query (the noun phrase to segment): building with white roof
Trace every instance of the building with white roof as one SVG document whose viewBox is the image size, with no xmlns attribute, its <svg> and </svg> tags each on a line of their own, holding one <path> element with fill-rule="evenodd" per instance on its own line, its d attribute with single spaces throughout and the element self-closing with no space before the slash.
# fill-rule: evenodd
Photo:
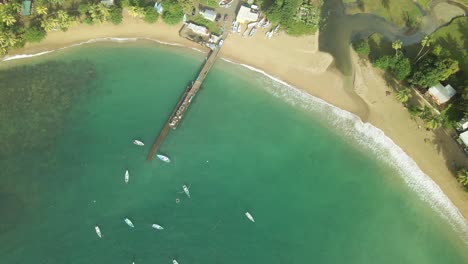
<svg viewBox="0 0 468 264">
<path fill-rule="evenodd" d="M 461 142 L 464 146 L 464 147 L 468 147 L 468 131 L 466 131 L 462 133 L 459 136 L 459 138 Z"/>
<path fill-rule="evenodd" d="M 114 0 L 104 0 L 100 2 L 105 5 L 107 7 L 113 6 L 114 4 Z"/>
<path fill-rule="evenodd" d="M 236 20 L 239 23 L 247 23 L 257 21 L 259 17 L 258 8 L 257 6 L 253 5 L 251 7 L 241 6 L 237 15 Z"/>
<path fill-rule="evenodd" d="M 434 86 L 429 89 L 428 93 L 438 105 L 444 104 L 445 103 L 451 99 L 456 93 L 455 89 L 450 85 L 449 84 L 444 87 L 442 84 L 438 83 L 438 84 Z"/>
<path fill-rule="evenodd" d="M 468 117 L 466 117 L 460 120 L 460 121 L 456 123 L 456 129 L 459 131 L 463 131 L 468 129 Z"/>
<path fill-rule="evenodd" d="M 206 9 L 204 10 L 200 10 L 199 13 L 201 15 L 206 19 L 211 21 L 215 21 L 217 15 L 216 11 L 210 9 Z"/>
<path fill-rule="evenodd" d="M 197 25 L 192 23 L 188 23 L 187 26 L 187 28 L 191 30 L 195 33 L 204 36 L 209 36 L 209 32 L 207 28 L 202 26 Z"/>
</svg>

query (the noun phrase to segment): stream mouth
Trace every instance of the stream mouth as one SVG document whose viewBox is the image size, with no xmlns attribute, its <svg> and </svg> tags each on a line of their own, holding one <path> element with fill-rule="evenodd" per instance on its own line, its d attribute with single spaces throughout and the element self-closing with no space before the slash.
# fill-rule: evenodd
<svg viewBox="0 0 468 264">
<path fill-rule="evenodd" d="M 424 36 L 433 32 L 444 25 L 439 25 L 436 19 L 431 12 L 421 12 L 424 22 L 420 29 L 411 29 L 407 27 L 399 27 L 383 18 L 373 14 L 364 13 L 351 15 L 346 14 L 346 7 L 341 0 L 325 0 L 321 10 L 322 22 L 319 33 L 319 51 L 330 53 L 334 57 L 335 63 L 335 67 L 343 74 L 349 76 L 353 74 L 349 47 L 351 42 L 360 39 L 365 38 L 374 33 L 378 33 L 388 40 L 393 41 L 398 39 L 402 41 L 405 46 L 414 44 L 419 42 Z M 445 2 L 463 9 L 467 14 L 468 8 L 459 3 L 452 1 L 438 1 L 431 4 L 431 9 L 438 3 Z M 419 5 L 418 8 L 423 9 Z"/>
</svg>

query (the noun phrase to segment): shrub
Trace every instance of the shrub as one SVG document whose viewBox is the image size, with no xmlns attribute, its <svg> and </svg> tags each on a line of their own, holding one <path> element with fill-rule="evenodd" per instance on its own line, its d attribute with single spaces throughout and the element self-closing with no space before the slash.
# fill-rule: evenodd
<svg viewBox="0 0 468 264">
<path fill-rule="evenodd" d="M 117 25 L 121 23 L 122 21 L 122 9 L 116 6 L 113 6 L 112 8 L 111 6 L 109 19 L 114 25 Z"/>
<path fill-rule="evenodd" d="M 390 60 L 390 56 L 383 56 L 373 61 L 374 66 L 383 70 L 386 70 L 389 66 Z"/>
<path fill-rule="evenodd" d="M 167 0 L 169 1 L 164 1 L 162 4 L 164 10 L 162 15 L 163 17 L 163 21 L 168 24 L 173 25 L 177 24 L 182 21 L 183 15 L 183 11 L 182 6 L 179 5 L 177 1 L 173 0 Z"/>
<path fill-rule="evenodd" d="M 405 57 L 399 56 L 396 60 L 394 64 L 395 65 L 391 65 L 392 71 L 395 76 L 396 79 L 400 80 L 404 80 L 411 72 L 411 64 L 409 59 Z"/>
<path fill-rule="evenodd" d="M 370 53 L 370 47 L 369 43 L 367 39 L 365 39 L 360 41 L 359 42 L 355 44 L 357 45 L 353 45 L 355 50 L 359 55 L 364 56 L 368 56 Z"/>
<path fill-rule="evenodd" d="M 24 36 L 24 40 L 27 42 L 32 42 L 30 43 L 38 42 L 42 41 L 45 37 L 46 36 L 46 32 L 41 28 L 35 27 L 30 27 L 25 30 Z"/>
<path fill-rule="evenodd" d="M 145 8 L 144 21 L 148 23 L 154 23 L 156 22 L 158 18 L 158 14 L 155 9 L 151 6 L 149 6 Z"/>
<path fill-rule="evenodd" d="M 93 19 L 91 17 L 87 16 L 86 18 L 85 16 L 84 22 L 89 25 L 93 25 L 94 23 Z"/>
</svg>

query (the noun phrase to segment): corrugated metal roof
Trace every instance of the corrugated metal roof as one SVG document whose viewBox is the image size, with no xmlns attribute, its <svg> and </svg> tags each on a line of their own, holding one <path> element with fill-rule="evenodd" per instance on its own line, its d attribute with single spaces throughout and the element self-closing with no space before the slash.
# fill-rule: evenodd
<svg viewBox="0 0 468 264">
<path fill-rule="evenodd" d="M 27 16 L 31 15 L 31 1 L 29 0 L 24 0 L 22 3 L 22 16 Z"/>
</svg>

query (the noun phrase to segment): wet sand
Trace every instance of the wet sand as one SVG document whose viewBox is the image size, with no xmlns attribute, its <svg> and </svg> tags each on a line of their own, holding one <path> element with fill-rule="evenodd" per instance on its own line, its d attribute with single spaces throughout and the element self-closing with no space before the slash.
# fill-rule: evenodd
<svg viewBox="0 0 468 264">
<path fill-rule="evenodd" d="M 387 96 L 385 91 L 392 91 L 385 82 L 381 73 L 366 62 L 360 60 L 354 54 L 355 77 L 344 77 L 332 67 L 333 61 L 332 55 L 318 51 L 318 35 L 303 37 L 291 37 L 282 33 L 275 35 L 272 40 L 265 39 L 264 30 L 259 30 L 253 38 L 242 38 L 237 34 L 231 34 L 226 41 L 221 52 L 222 57 L 235 62 L 247 64 L 259 69 L 332 104 L 357 115 L 365 122 L 369 122 L 380 129 L 414 159 L 420 168 L 435 181 L 458 208 L 464 216 L 468 216 L 468 193 L 464 192 L 448 168 L 453 161 L 460 166 L 468 166 L 468 160 L 453 140 L 442 132 L 432 133 L 419 128 L 417 123 L 411 119 L 406 109 L 392 96 Z M 36 44 L 29 44 L 25 47 L 11 52 L 10 56 L 17 54 L 31 54 L 55 49 L 98 38 L 146 38 L 208 51 L 206 48 L 182 38 L 178 34 L 181 25 L 169 26 L 160 22 L 151 25 L 124 15 L 124 23 L 117 26 L 107 23 L 100 25 L 78 25 L 65 32 L 51 32 L 43 42 Z M 440 148 L 433 143 L 425 143 L 424 138 L 428 138 L 433 142 L 443 142 L 444 147 Z"/>
</svg>

